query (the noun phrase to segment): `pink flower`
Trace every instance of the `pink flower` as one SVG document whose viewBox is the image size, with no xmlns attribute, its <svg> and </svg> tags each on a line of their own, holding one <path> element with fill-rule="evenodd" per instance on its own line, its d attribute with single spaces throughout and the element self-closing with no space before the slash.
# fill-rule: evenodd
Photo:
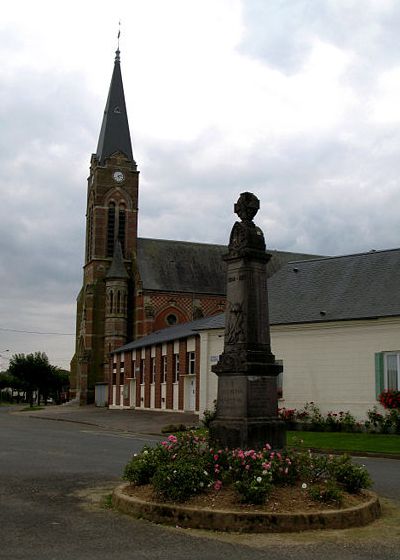
<svg viewBox="0 0 400 560">
<path fill-rule="evenodd" d="M 218 461 L 219 457 L 216 453 L 213 458 L 214 458 L 214 461 Z"/>
<path fill-rule="evenodd" d="M 250 469 L 250 465 L 248 463 L 245 467 L 246 470 L 249 470 Z"/>
<path fill-rule="evenodd" d="M 171 434 L 171 435 L 168 436 L 168 441 L 170 441 L 172 443 L 176 443 L 177 441 L 177 437 Z"/>
<path fill-rule="evenodd" d="M 222 481 L 218 480 L 216 482 L 215 480 L 214 486 L 214 490 L 219 491 L 221 489 L 222 485 Z"/>
<path fill-rule="evenodd" d="M 265 447 L 267 450 L 271 450 L 271 447 L 269 443 L 266 443 Z"/>
</svg>

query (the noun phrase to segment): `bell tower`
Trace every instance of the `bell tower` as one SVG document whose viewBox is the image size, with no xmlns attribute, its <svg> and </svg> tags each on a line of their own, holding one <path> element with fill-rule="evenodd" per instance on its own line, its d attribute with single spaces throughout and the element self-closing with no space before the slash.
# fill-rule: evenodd
<svg viewBox="0 0 400 560">
<path fill-rule="evenodd" d="M 71 363 L 71 387 L 83 405 L 94 401 L 95 383 L 108 383 L 108 353 L 132 335 L 129 328 L 119 329 L 118 337 L 114 339 L 106 329 L 108 302 L 107 295 L 116 262 L 120 271 L 124 268 L 123 289 L 125 305 L 124 317 L 129 315 L 129 309 L 133 309 L 133 292 L 132 265 L 136 256 L 139 170 L 133 156 L 120 64 L 120 52 L 118 47 L 116 53 L 113 71 L 99 137 L 96 153 L 92 154 L 87 189 L 85 260 L 84 266 L 83 285 L 77 300 L 76 345 L 75 355 Z"/>
</svg>

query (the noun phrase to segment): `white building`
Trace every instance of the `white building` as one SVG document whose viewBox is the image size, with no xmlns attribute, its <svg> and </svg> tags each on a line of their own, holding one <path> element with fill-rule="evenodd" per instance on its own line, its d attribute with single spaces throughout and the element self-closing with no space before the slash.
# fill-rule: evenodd
<svg viewBox="0 0 400 560">
<path fill-rule="evenodd" d="M 368 409 L 377 404 L 377 395 L 385 388 L 399 389 L 400 383 L 400 248 L 344 256 L 323 258 L 288 263 L 268 281 L 272 350 L 278 360 L 283 361 L 282 392 L 281 406 L 289 408 L 302 408 L 306 402 L 314 401 L 323 412 L 349 410 L 357 417 L 364 418 Z M 195 410 L 201 414 L 206 409 L 211 409 L 217 394 L 217 376 L 210 370 L 223 350 L 224 318 L 223 314 L 161 330 L 120 348 L 112 354 L 113 376 L 110 392 L 110 406 L 178 410 Z"/>
</svg>

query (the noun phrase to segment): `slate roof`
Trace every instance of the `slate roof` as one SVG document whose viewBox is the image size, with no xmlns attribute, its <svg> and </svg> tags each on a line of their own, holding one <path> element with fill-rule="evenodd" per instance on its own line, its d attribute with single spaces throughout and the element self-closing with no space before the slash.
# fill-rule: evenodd
<svg viewBox="0 0 400 560">
<path fill-rule="evenodd" d="M 227 252 L 227 247 L 222 245 L 156 239 L 138 238 L 137 260 L 140 276 L 144 290 L 186 292 L 202 294 L 219 294 L 224 295 L 226 291 L 226 266 L 222 258 Z M 273 255 L 268 265 L 268 276 L 272 276 L 284 263 L 295 259 L 312 258 L 313 255 L 267 250 Z"/>
<path fill-rule="evenodd" d="M 156 331 L 147 336 L 127 344 L 119 348 L 114 352 L 118 353 L 154 344 L 160 344 L 172 340 L 176 340 L 188 337 L 192 335 L 197 334 L 199 330 L 205 330 L 224 327 L 224 314 L 219 314 L 214 316 L 202 318 L 197 320 L 185 323 L 179 324 Z"/>
<path fill-rule="evenodd" d="M 110 86 L 96 152 L 97 158 L 101 164 L 104 164 L 104 160 L 115 152 L 119 151 L 125 154 L 130 161 L 134 162 L 125 99 L 122 78 L 120 63 L 119 50 L 117 50 L 114 65 Z"/>
<path fill-rule="evenodd" d="M 270 279 L 268 284 L 270 317 L 271 324 L 302 323 L 320 321 L 331 321 L 383 317 L 400 315 L 400 249 L 394 249 L 288 263 Z"/>
<path fill-rule="evenodd" d="M 400 249 L 391 249 L 343 256 L 322 258 L 304 261 L 293 261 L 284 265 L 268 282 L 270 321 L 271 325 L 321 322 L 400 316 Z M 117 352 L 165 342 L 193 335 L 200 331 L 224 327 L 225 315 L 220 314 L 183 324 L 179 324 L 153 333 L 143 338 L 119 348 Z"/>
</svg>

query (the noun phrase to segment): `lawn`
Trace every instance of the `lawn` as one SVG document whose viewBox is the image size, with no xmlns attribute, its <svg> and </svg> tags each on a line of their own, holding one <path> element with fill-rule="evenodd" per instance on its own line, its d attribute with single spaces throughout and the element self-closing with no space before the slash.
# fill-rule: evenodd
<svg viewBox="0 0 400 560">
<path fill-rule="evenodd" d="M 368 452 L 400 455 L 400 435 L 388 434 L 354 433 L 319 432 L 287 431 L 287 445 L 297 447 L 319 449 L 329 451 L 336 451 L 358 453 Z"/>
</svg>

